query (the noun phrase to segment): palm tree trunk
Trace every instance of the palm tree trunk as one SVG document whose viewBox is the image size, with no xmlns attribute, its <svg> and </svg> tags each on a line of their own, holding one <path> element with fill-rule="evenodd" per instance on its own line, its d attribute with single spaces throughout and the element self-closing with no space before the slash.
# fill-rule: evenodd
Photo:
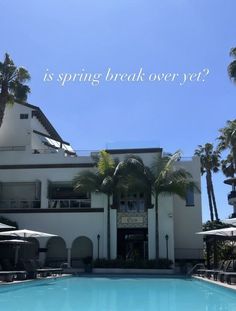
<svg viewBox="0 0 236 311">
<path fill-rule="evenodd" d="M 1 128 L 4 116 L 7 100 L 8 94 L 8 89 L 7 84 L 2 83 L 1 87 L 2 87 L 0 95 L 0 126 Z"/>
<path fill-rule="evenodd" d="M 235 177 L 236 167 L 236 147 L 233 147 L 232 149 L 233 153 L 233 157 L 234 167 L 234 175 Z"/>
<path fill-rule="evenodd" d="M 156 261 L 159 257 L 159 233 L 158 218 L 159 220 L 158 213 L 158 195 L 159 194 L 155 193 L 155 202 L 156 214 L 155 212 L 156 220 Z"/>
<path fill-rule="evenodd" d="M 107 259 L 110 260 L 110 195 L 107 195 Z"/>
<path fill-rule="evenodd" d="M 213 208 L 212 202 L 211 191 L 210 181 L 209 176 L 209 171 L 208 173 L 207 171 L 206 176 L 207 192 L 209 204 L 210 215 L 211 221 L 214 221 Z"/>
<path fill-rule="evenodd" d="M 213 205 L 214 212 L 216 221 L 219 221 L 217 206 L 215 198 L 214 187 L 213 188 L 212 175 L 210 171 L 209 173 L 210 177 L 209 178 L 211 193 L 211 194 Z"/>
</svg>

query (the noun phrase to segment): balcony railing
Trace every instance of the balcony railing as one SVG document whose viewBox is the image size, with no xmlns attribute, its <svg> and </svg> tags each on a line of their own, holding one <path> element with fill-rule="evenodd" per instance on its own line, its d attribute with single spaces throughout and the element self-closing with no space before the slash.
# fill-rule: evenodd
<svg viewBox="0 0 236 311">
<path fill-rule="evenodd" d="M 91 200 L 89 199 L 52 199 L 48 201 L 49 205 L 47 206 L 50 208 L 90 208 L 91 206 Z"/>
<path fill-rule="evenodd" d="M 133 213 L 141 213 L 146 211 L 145 205 L 145 201 L 143 200 L 127 200 L 129 201 L 124 201 L 120 202 L 118 209 L 118 212 Z"/>
<path fill-rule="evenodd" d="M 36 208 L 40 208 L 40 200 L 0 200 L 0 209 L 25 209 Z"/>
</svg>

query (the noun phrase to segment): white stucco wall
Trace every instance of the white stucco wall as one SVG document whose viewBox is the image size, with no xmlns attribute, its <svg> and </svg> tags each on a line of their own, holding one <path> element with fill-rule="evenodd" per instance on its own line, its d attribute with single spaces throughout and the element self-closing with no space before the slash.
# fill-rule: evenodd
<svg viewBox="0 0 236 311">
<path fill-rule="evenodd" d="M 6 108 L 2 126 L 1 125 L 0 138 L 0 147 L 24 146 L 29 146 L 31 142 L 31 113 L 32 109 L 18 104 L 8 105 L 7 104 Z M 29 115 L 28 119 L 20 119 L 20 114 L 27 114 Z"/>
<path fill-rule="evenodd" d="M 202 252 L 203 246 L 203 239 L 201 236 L 194 234 L 197 232 L 202 231 L 202 216 L 201 197 L 201 193 L 195 190 L 194 195 L 194 206 L 187 206 L 185 201 L 176 196 L 174 198 L 174 226 L 175 246 L 176 258 L 197 258 L 203 256 Z M 183 167 L 192 174 L 194 180 L 198 185 L 199 189 L 201 189 L 200 168 L 200 163 L 198 157 L 193 157 L 192 161 L 189 160 L 177 163 L 177 167 Z"/>
<path fill-rule="evenodd" d="M 92 240 L 93 246 L 93 256 L 95 260 L 97 257 L 97 235 L 100 234 L 100 257 L 105 257 L 106 253 L 103 242 L 104 238 L 104 220 L 103 213 L 96 213 L 27 213 L 1 214 L 1 215 L 10 219 L 17 222 L 19 226 L 22 230 L 23 228 L 32 230 L 41 231 L 57 235 L 63 238 L 66 244 L 66 248 L 71 248 L 74 240 L 75 239 L 80 236 L 85 236 Z M 46 238 L 40 238 L 40 246 L 45 247 L 48 239 Z"/>
</svg>

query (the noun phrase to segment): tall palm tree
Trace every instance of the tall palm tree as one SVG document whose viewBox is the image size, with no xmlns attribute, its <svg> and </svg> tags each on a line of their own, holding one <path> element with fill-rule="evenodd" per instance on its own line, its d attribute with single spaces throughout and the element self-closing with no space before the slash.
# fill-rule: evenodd
<svg viewBox="0 0 236 311">
<path fill-rule="evenodd" d="M 24 83 L 30 80 L 30 76 L 28 72 L 25 68 L 21 67 L 16 67 L 10 56 L 6 52 L 5 56 L 4 61 L 0 63 L 0 128 L 2 124 L 6 106 L 6 104 L 14 104 L 15 101 L 26 101 L 28 93 L 30 93 L 30 88 L 26 85 Z"/>
<path fill-rule="evenodd" d="M 159 230 L 158 226 L 159 216 L 159 199 L 160 195 L 176 195 L 185 200 L 188 189 L 195 189 L 199 190 L 196 184 L 192 179 L 192 175 L 183 168 L 175 168 L 175 162 L 180 160 L 181 155 L 181 151 L 177 151 L 172 155 L 165 156 L 163 157 L 157 156 L 154 160 L 153 164 L 150 170 L 147 170 L 152 187 L 152 192 L 154 196 L 155 200 L 156 216 L 156 259 L 160 258 L 159 257 Z"/>
<path fill-rule="evenodd" d="M 85 170 L 80 173 L 76 175 L 73 181 L 75 190 L 86 192 L 99 192 L 104 193 L 107 197 L 107 256 L 110 260 L 110 212 L 111 198 L 115 190 L 116 179 L 115 174 L 116 167 L 115 162 L 111 157 L 106 151 L 100 151 L 99 156 L 95 172 L 89 170 Z"/>
<path fill-rule="evenodd" d="M 138 156 L 128 155 L 123 161 L 113 160 L 111 156 L 105 151 L 100 151 L 98 158 L 94 158 L 97 162 L 95 171 L 87 170 L 83 171 L 77 175 L 75 177 L 73 181 L 75 190 L 78 190 L 84 192 L 97 192 L 104 193 L 107 197 L 107 256 L 110 260 L 110 218 L 111 198 L 113 198 L 113 205 L 115 200 L 119 193 L 128 193 L 133 190 L 142 189 L 142 190 L 147 188 L 147 186 L 144 182 L 143 175 L 143 171 L 144 165 L 142 161 Z"/>
<path fill-rule="evenodd" d="M 225 158 L 227 159 L 221 160 L 221 167 L 223 174 L 227 177 L 232 177 L 233 179 L 235 172 L 234 163 L 232 154 L 231 153 Z"/>
<path fill-rule="evenodd" d="M 213 220 L 219 221 L 218 213 L 213 184 L 212 179 L 212 172 L 215 173 L 219 171 L 220 163 L 220 152 L 218 149 L 214 151 L 214 147 L 212 143 L 207 143 L 204 145 L 199 145 L 194 154 L 200 157 L 201 169 L 201 173 L 202 175 L 206 174 L 206 178 L 207 192 L 209 205 L 210 215 L 211 221 L 215 221 Z M 215 213 L 215 218 L 214 216 Z"/>
<path fill-rule="evenodd" d="M 236 119 L 233 120 L 228 120 L 225 127 L 220 129 L 219 132 L 220 132 L 220 136 L 218 138 L 219 141 L 218 148 L 219 151 L 224 151 L 228 149 L 229 149 L 231 157 L 232 162 L 231 163 L 232 167 L 231 168 L 235 174 L 236 170 Z"/>
<path fill-rule="evenodd" d="M 236 48 L 232 48 L 230 51 L 230 55 L 234 60 L 229 64 L 227 69 L 229 77 L 230 77 L 231 81 L 234 81 L 232 82 L 236 83 Z"/>
</svg>

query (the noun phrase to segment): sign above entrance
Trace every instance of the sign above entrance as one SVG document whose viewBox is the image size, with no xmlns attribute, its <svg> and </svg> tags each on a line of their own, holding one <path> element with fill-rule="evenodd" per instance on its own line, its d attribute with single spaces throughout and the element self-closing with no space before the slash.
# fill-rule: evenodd
<svg viewBox="0 0 236 311">
<path fill-rule="evenodd" d="M 147 226 L 148 221 L 147 220 L 147 213 L 142 213 L 138 212 L 140 213 L 117 213 L 117 227 L 120 228 L 146 228 Z"/>
<path fill-rule="evenodd" d="M 144 220 L 144 218 L 139 216 L 125 216 L 121 217 L 121 223 L 124 224 L 143 224 Z"/>
</svg>

